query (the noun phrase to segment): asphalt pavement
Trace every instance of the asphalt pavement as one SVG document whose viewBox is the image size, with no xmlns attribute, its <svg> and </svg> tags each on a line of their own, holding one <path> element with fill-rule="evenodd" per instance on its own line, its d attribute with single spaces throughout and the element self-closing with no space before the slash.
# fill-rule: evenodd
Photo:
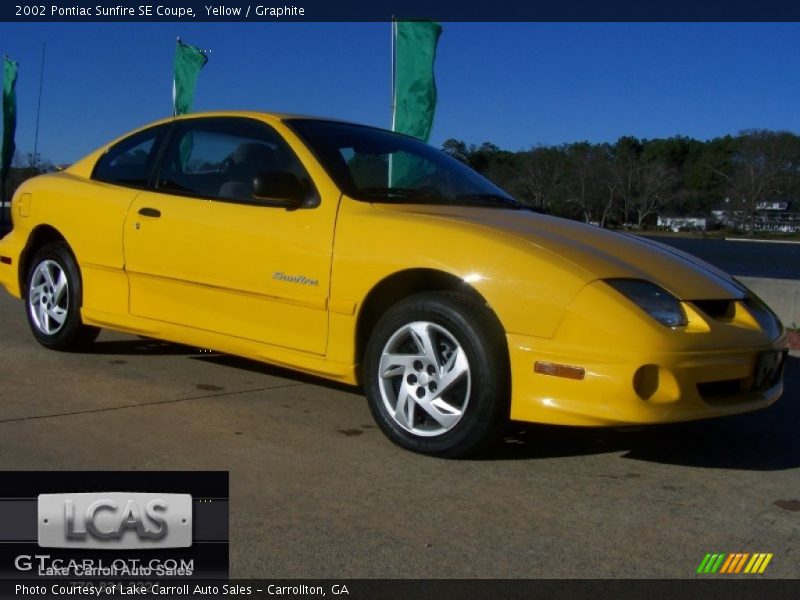
<svg viewBox="0 0 800 600">
<path fill-rule="evenodd" d="M 735 276 L 759 277 L 800 280 L 800 245 L 796 241 L 782 242 L 778 239 L 768 240 L 749 239 L 745 238 L 736 240 L 726 239 L 644 234 L 650 239 L 672 246 L 696 256 Z"/>
<path fill-rule="evenodd" d="M 392 446 L 374 425 L 360 392 L 254 362 L 105 331 L 89 353 L 68 355 L 39 348 L 28 331 L 21 303 L 0 291 L 0 469 L 230 470 L 231 576 L 240 577 L 301 578 L 397 577 L 448 578 L 696 577 L 695 570 L 708 552 L 774 552 L 774 557 L 763 577 L 799 577 L 800 565 L 800 358 L 788 360 L 785 397 L 767 411 L 719 420 L 630 431 L 512 426 L 504 443 L 483 460 L 448 461 L 416 455 Z"/>
</svg>

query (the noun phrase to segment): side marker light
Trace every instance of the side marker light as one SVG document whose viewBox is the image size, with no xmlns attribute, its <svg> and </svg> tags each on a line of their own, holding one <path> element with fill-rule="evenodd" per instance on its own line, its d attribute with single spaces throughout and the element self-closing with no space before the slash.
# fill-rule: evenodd
<svg viewBox="0 0 800 600">
<path fill-rule="evenodd" d="M 585 369 L 581 367 L 548 362 L 536 361 L 534 367 L 534 371 L 540 374 L 561 377 L 576 380 L 583 380 L 585 377 Z"/>
</svg>

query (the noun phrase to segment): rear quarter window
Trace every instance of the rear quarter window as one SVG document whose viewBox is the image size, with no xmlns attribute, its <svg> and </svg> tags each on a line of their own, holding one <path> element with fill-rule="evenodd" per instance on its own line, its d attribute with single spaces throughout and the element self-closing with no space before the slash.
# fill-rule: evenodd
<svg viewBox="0 0 800 600">
<path fill-rule="evenodd" d="M 135 188 L 144 188 L 148 185 L 154 166 L 155 156 L 161 140 L 169 125 L 161 125 L 132 135 L 110 147 L 97 162 L 93 171 L 92 178 L 99 181 Z"/>
</svg>

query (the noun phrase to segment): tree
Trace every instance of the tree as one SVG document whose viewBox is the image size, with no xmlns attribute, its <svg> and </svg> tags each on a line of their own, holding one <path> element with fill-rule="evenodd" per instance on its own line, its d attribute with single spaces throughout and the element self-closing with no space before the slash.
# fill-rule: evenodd
<svg viewBox="0 0 800 600">
<path fill-rule="evenodd" d="M 557 146 L 538 146 L 517 152 L 508 152 L 487 141 L 479 146 L 450 138 L 442 145 L 445 152 L 470 166 L 516 196 L 521 202 L 541 211 L 605 225 L 646 228 L 657 214 L 667 212 L 673 215 L 707 216 L 713 207 L 727 196 L 740 219 L 746 217 L 750 232 L 754 231 L 758 214 L 769 200 L 790 198 L 800 193 L 800 137 L 791 133 L 758 130 L 702 141 L 682 136 L 649 140 L 628 136 L 621 137 L 613 144 L 593 144 L 586 142 Z"/>
<path fill-rule="evenodd" d="M 677 185 L 679 178 L 676 170 L 659 161 L 651 160 L 649 161 L 640 161 L 638 166 L 639 172 L 637 177 L 639 186 L 632 204 L 633 211 L 636 215 L 638 229 L 641 230 L 647 217 L 657 214 L 670 201 L 676 196 Z"/>
<path fill-rule="evenodd" d="M 618 139 L 612 150 L 612 175 L 615 192 L 615 201 L 619 210 L 623 225 L 627 229 L 632 209 L 637 197 L 639 182 L 639 162 L 644 146 L 636 137 L 626 136 Z"/>
<path fill-rule="evenodd" d="M 540 146 L 517 154 L 517 165 L 518 174 L 513 186 L 515 190 L 519 192 L 520 201 L 542 212 L 549 212 L 558 192 L 563 185 L 567 169 L 567 162 L 562 150 L 557 148 Z"/>
<path fill-rule="evenodd" d="M 635 218 L 638 229 L 642 229 L 647 218 L 659 212 L 676 195 L 680 178 L 677 166 L 669 166 L 669 161 L 676 165 L 681 165 L 683 152 L 681 139 L 668 145 L 666 140 L 661 140 L 656 144 L 630 137 L 624 137 L 619 139 L 614 148 L 614 158 L 612 170 L 616 196 L 625 228 L 632 218 Z"/>
<path fill-rule="evenodd" d="M 604 228 L 614 204 L 615 187 L 611 172 L 609 150 L 608 145 L 593 145 L 586 142 L 579 142 L 566 147 L 568 170 L 565 180 L 566 202 L 578 209 L 585 223 L 597 223 Z"/>
<path fill-rule="evenodd" d="M 727 181 L 719 173 L 729 172 L 733 150 L 733 139 L 730 135 L 703 142 L 691 139 L 689 152 L 684 161 L 681 171 L 682 180 L 678 194 L 675 200 L 675 214 L 694 215 L 708 214 L 715 204 L 719 203 L 726 195 L 728 187 Z"/>
<path fill-rule="evenodd" d="M 483 142 L 480 146 L 470 145 L 467 155 L 467 162 L 470 167 L 482 174 L 487 172 L 492 164 L 503 154 L 508 154 L 493 143 L 487 142 Z"/>
<path fill-rule="evenodd" d="M 800 169 L 800 138 L 788 132 L 760 130 L 743 131 L 736 139 L 729 170 L 717 172 L 727 182 L 730 195 L 735 207 L 744 213 L 748 221 L 748 230 L 750 235 L 754 235 L 757 211 L 768 200 L 795 192 L 798 187 L 798 169 Z"/>
<path fill-rule="evenodd" d="M 442 151 L 454 158 L 464 163 L 468 163 L 469 150 L 465 142 L 452 138 L 448 138 L 442 145 Z"/>
<path fill-rule="evenodd" d="M 5 197 L 10 199 L 18 186 L 26 180 L 35 176 L 55 170 L 54 166 L 50 160 L 42 158 L 38 152 L 35 156 L 32 152 L 25 153 L 15 152 L 13 157 L 8 179 L 6 183 Z"/>
</svg>

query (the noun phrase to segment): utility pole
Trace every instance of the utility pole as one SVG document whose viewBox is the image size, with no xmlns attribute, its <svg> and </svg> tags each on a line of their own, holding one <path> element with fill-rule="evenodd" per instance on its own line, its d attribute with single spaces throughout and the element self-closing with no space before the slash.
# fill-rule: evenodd
<svg viewBox="0 0 800 600">
<path fill-rule="evenodd" d="M 43 87 L 43 77 L 45 61 L 46 47 L 46 42 L 43 42 L 41 60 L 38 103 L 37 108 L 34 145 L 33 148 L 32 167 L 35 172 L 38 160 L 38 142 L 40 117 Z"/>
</svg>

